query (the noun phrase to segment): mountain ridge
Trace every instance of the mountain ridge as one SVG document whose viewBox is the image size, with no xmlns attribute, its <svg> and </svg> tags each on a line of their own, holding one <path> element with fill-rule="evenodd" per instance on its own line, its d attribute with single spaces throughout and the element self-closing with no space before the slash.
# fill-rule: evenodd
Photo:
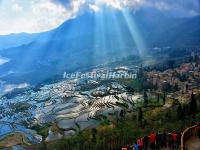
<svg viewBox="0 0 200 150">
<path fill-rule="evenodd" d="M 104 12 L 96 13 L 87 12 L 73 19 L 67 21 L 57 28 L 48 32 L 38 33 L 40 34 L 33 34 L 33 38 L 25 34 L 28 38 L 22 37 L 21 43 L 25 38 L 26 42 L 20 46 L 12 47 L 0 51 L 0 56 L 11 59 L 10 61 L 4 65 L 0 65 L 0 75 L 10 71 L 17 72 L 17 73 L 11 76 L 0 78 L 0 80 L 9 80 L 10 82 L 19 81 L 17 82 L 25 81 L 30 82 L 34 80 L 34 82 L 40 82 L 45 79 L 55 75 L 61 75 L 65 71 L 69 72 L 79 70 L 77 69 L 98 65 L 113 60 L 131 55 L 139 55 L 140 51 L 137 47 L 138 42 L 134 39 L 138 37 L 132 34 L 131 30 L 135 30 L 131 23 L 134 23 L 138 30 L 147 49 L 151 47 L 163 47 L 167 46 L 174 47 L 179 47 L 200 45 L 200 29 L 198 26 L 200 22 L 200 17 L 188 18 L 176 18 L 162 17 L 162 14 L 156 15 L 158 12 L 152 15 L 147 13 L 139 13 L 129 12 L 129 20 L 126 20 L 123 12 L 117 11 L 109 10 Z M 2 37 L 0 37 L 0 43 L 2 43 Z"/>
</svg>

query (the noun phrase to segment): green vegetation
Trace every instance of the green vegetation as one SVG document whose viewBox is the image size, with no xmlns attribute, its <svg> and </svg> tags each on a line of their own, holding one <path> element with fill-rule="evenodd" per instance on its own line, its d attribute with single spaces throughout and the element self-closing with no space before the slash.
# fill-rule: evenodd
<svg viewBox="0 0 200 150">
<path fill-rule="evenodd" d="M 91 150 L 95 149 L 99 150 L 116 149 L 122 146 L 130 143 L 133 144 L 138 138 L 149 134 L 153 129 L 156 133 L 164 131 L 170 132 L 175 131 L 178 133 L 182 132 L 183 130 L 195 122 L 200 121 L 200 96 L 192 93 L 191 95 L 177 94 L 177 91 L 180 91 L 179 86 L 182 86 L 183 84 L 178 85 L 179 82 L 174 85 L 169 83 L 164 84 L 160 86 L 154 85 L 148 80 L 145 72 L 141 66 L 140 72 L 139 79 L 118 79 L 119 84 L 125 87 L 127 92 L 130 94 L 134 94 L 134 92 L 138 92 L 143 96 L 143 100 L 136 103 L 134 102 L 130 105 L 127 104 L 127 100 L 122 98 L 122 102 L 116 102 L 115 105 L 121 108 L 114 116 L 110 116 L 106 114 L 97 116 L 95 117 L 101 122 L 99 126 L 95 128 L 89 128 L 82 131 L 71 137 L 66 138 L 66 137 L 61 140 L 56 141 L 48 143 L 43 143 L 43 145 L 38 145 L 35 147 L 42 147 L 46 146 L 48 150 L 64 150 L 68 149 L 73 150 L 80 150 L 78 149 Z M 173 68 L 176 66 L 175 62 L 170 61 L 167 68 Z M 111 80 L 107 80 L 99 83 L 108 85 Z M 117 95 L 113 96 L 118 100 L 120 99 Z M 184 100 L 183 101 L 180 99 L 182 96 Z M 185 100 L 187 97 L 187 103 Z M 196 90 L 193 86 L 194 90 Z M 196 92 L 197 94 L 200 92 Z"/>
<path fill-rule="evenodd" d="M 129 107 L 127 103 L 124 103 L 116 102 L 116 105 L 126 109 Z"/>
<path fill-rule="evenodd" d="M 141 90 L 142 85 L 141 84 L 138 79 L 119 79 L 119 83 L 126 86 L 128 89 L 133 89 L 137 91 Z"/>
<path fill-rule="evenodd" d="M 47 137 L 48 136 L 49 128 L 52 126 L 50 124 L 46 124 L 45 126 L 36 125 L 31 128 L 36 131 L 37 131 L 38 134 L 44 137 Z"/>
<path fill-rule="evenodd" d="M 16 114 L 17 112 L 21 112 L 25 111 L 31 107 L 31 104 L 24 102 L 21 102 L 14 104 L 10 107 L 15 110 Z"/>
<path fill-rule="evenodd" d="M 160 105 L 156 105 L 152 107 L 151 104 L 157 102 L 157 98 L 150 100 L 148 106 L 144 108 L 139 107 L 136 111 L 126 112 L 125 114 L 126 108 L 124 111 L 122 116 L 118 119 L 111 120 L 108 116 L 102 115 L 98 115 L 97 119 L 101 120 L 102 123 L 96 128 L 92 128 L 86 129 L 73 136 L 69 138 L 64 138 L 60 140 L 48 143 L 42 143 L 44 144 L 34 146 L 34 148 L 38 148 L 45 147 L 49 150 L 77 150 L 81 149 L 88 150 L 98 149 L 105 150 L 113 148 L 117 149 L 119 147 L 126 144 L 132 143 L 138 139 L 136 138 L 142 137 L 149 134 L 153 130 L 157 132 L 166 130 L 170 132 L 174 130 L 177 132 L 181 132 L 194 121 L 194 120 L 190 114 L 186 112 L 186 119 L 184 120 L 179 119 L 178 112 L 177 110 L 181 106 L 179 104 L 172 107 L 166 108 Z M 39 132 L 45 131 L 45 128 L 39 128 Z M 172 101 L 169 99 L 167 99 L 167 102 Z M 199 112 L 196 116 L 200 116 Z M 176 109 L 173 108 L 176 107 Z M 189 108 L 189 103 L 188 106 Z"/>
<path fill-rule="evenodd" d="M 147 78 L 145 77 L 140 77 L 136 79 L 120 79 L 118 80 L 119 84 L 120 84 L 125 86 L 127 91 L 129 92 L 133 92 L 135 91 L 140 92 L 145 91 L 149 89 L 153 89 L 157 88 L 153 86 L 151 82 L 147 81 Z"/>
<path fill-rule="evenodd" d="M 110 125 L 110 121 L 107 116 L 101 114 L 101 115 L 96 116 L 96 120 L 97 118 L 100 122 L 101 120 L 101 125 Z"/>
<path fill-rule="evenodd" d="M 198 111 L 196 99 L 194 94 L 192 92 L 191 99 L 191 100 L 189 104 L 190 112 L 190 113 L 194 118 L 195 116 Z"/>
</svg>

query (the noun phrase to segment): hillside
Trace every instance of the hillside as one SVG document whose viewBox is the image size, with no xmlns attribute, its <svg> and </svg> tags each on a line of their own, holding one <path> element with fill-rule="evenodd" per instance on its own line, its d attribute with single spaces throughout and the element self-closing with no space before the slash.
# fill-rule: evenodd
<svg viewBox="0 0 200 150">
<path fill-rule="evenodd" d="M 32 82 L 36 83 L 41 82 L 53 76 L 57 75 L 61 76 L 64 71 L 70 72 L 84 68 L 90 67 L 132 55 L 141 55 L 146 48 L 145 55 L 149 55 L 147 49 L 150 47 L 163 47 L 167 46 L 176 47 L 194 46 L 199 45 L 200 41 L 200 29 L 198 26 L 200 21 L 200 17 L 188 18 L 175 18 L 164 15 L 158 11 L 150 10 L 134 12 L 125 12 L 113 10 L 106 10 L 98 13 L 90 12 L 86 12 L 75 18 L 65 22 L 59 27 L 51 31 L 35 34 L 25 34 L 2 36 L 0 38 L 0 48 L 4 48 L 10 45 L 10 48 L 0 51 L 0 56 L 7 58 L 11 61 L 0 66 L 0 79 L 4 81 L 15 82 Z M 18 39 L 15 42 L 14 39 Z M 21 44 L 23 45 L 16 47 Z"/>
</svg>

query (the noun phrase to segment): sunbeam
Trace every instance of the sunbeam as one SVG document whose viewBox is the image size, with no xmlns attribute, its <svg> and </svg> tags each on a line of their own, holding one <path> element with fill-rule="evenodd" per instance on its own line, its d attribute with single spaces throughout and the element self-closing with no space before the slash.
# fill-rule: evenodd
<svg viewBox="0 0 200 150">
<path fill-rule="evenodd" d="M 123 9 L 122 12 L 128 26 L 129 30 L 136 45 L 138 51 L 141 58 L 144 58 L 147 53 L 146 49 L 147 51 L 147 49 L 143 40 L 139 31 L 139 29 L 138 29 L 133 17 L 131 16 L 130 15 L 130 11 L 126 10 L 128 9 Z"/>
<path fill-rule="evenodd" d="M 104 15 L 102 11 L 98 11 L 100 12 L 95 12 L 95 32 L 92 34 L 95 34 L 94 47 L 94 51 L 95 49 L 94 55 L 99 56 L 101 57 L 99 58 L 103 58 L 107 60 L 109 59 L 106 51 L 107 47 L 106 49 L 106 42 L 105 29 L 104 31 L 105 27 L 105 24 L 104 19 L 105 21 Z M 97 59 L 96 61 L 98 61 Z"/>
</svg>

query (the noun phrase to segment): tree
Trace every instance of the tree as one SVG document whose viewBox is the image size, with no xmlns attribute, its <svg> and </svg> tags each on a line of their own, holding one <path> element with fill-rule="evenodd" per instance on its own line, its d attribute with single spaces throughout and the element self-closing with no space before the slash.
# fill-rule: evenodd
<svg viewBox="0 0 200 150">
<path fill-rule="evenodd" d="M 157 102 L 159 105 L 160 99 L 160 94 L 158 92 L 157 97 Z"/>
<path fill-rule="evenodd" d="M 187 106 L 185 105 L 183 105 L 182 110 L 182 115 L 181 113 L 182 117 L 182 121 L 183 120 L 186 118 L 187 112 L 186 114 Z"/>
<path fill-rule="evenodd" d="M 133 87 L 129 86 L 127 86 L 126 89 L 128 93 L 132 93 L 134 96 L 135 89 Z"/>
<path fill-rule="evenodd" d="M 183 119 L 182 117 L 183 113 L 182 115 L 183 109 L 181 105 L 182 104 L 179 104 L 176 110 L 177 114 L 177 116 L 178 120 L 182 120 Z"/>
<path fill-rule="evenodd" d="M 144 106 L 146 107 L 148 105 L 149 101 L 148 100 L 148 96 L 145 90 L 144 95 Z"/>
<path fill-rule="evenodd" d="M 125 118 L 125 113 L 123 109 L 120 111 L 120 118 L 123 119 Z"/>
<path fill-rule="evenodd" d="M 198 110 L 197 106 L 197 102 L 194 94 L 193 91 L 191 95 L 191 100 L 189 104 L 190 116 L 191 114 L 194 118 Z"/>
<path fill-rule="evenodd" d="M 143 108 L 139 107 L 138 112 L 138 121 L 140 124 L 141 125 L 142 125 L 143 115 L 142 109 Z"/>
<path fill-rule="evenodd" d="M 166 92 L 164 92 L 163 99 L 163 103 L 165 106 L 166 100 Z"/>
<path fill-rule="evenodd" d="M 177 83 L 175 83 L 174 88 L 175 91 L 179 91 L 179 88 Z"/>
<path fill-rule="evenodd" d="M 47 145 L 45 141 L 45 137 L 43 135 L 42 138 L 42 150 L 47 150 Z"/>
<path fill-rule="evenodd" d="M 96 138 L 97 131 L 96 128 L 93 128 L 92 131 L 92 143 L 95 145 L 97 141 Z"/>
</svg>

